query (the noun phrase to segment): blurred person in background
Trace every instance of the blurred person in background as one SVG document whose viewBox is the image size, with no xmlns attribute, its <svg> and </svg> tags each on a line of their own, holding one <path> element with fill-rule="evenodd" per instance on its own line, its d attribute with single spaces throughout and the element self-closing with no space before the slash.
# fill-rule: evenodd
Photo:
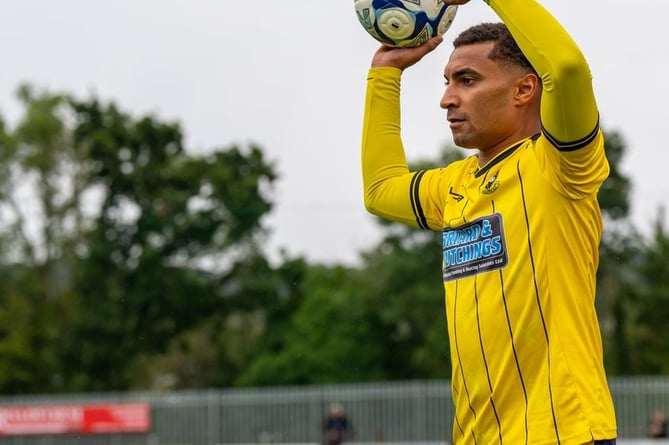
<svg viewBox="0 0 669 445">
<path fill-rule="evenodd" d="M 648 437 L 653 438 L 667 438 L 667 421 L 666 414 L 660 410 L 656 410 L 653 414 L 648 424 L 647 433 Z"/>
<path fill-rule="evenodd" d="M 323 421 L 322 425 L 322 429 L 324 436 L 324 443 L 327 445 L 339 445 L 343 442 L 350 439 L 352 435 L 352 426 L 345 413 L 341 404 L 337 403 L 331 403 L 328 414 Z"/>
</svg>

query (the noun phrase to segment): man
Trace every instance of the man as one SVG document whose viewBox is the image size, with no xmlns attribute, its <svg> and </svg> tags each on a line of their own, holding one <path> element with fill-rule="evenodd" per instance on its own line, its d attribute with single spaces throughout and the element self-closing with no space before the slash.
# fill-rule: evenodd
<svg viewBox="0 0 669 445">
<path fill-rule="evenodd" d="M 455 404 L 453 442 L 458 445 L 518 444 L 614 444 L 617 436 L 614 410 L 603 367 L 601 337 L 594 305 L 595 279 L 602 226 L 597 194 L 609 171 L 588 65 L 576 44 L 557 21 L 534 0 L 488 0 L 488 4 L 505 24 L 480 24 L 458 35 L 444 72 L 447 87 L 441 100 L 456 145 L 477 150 L 477 154 L 439 169 L 409 172 L 400 135 L 400 80 L 402 72 L 438 46 L 443 38 L 437 36 L 419 48 L 380 48 L 374 55 L 368 77 L 362 150 L 365 205 L 370 212 L 392 220 L 444 233 L 442 267 L 452 363 L 452 392 Z M 465 5 L 470 0 L 444 0 L 449 4 Z"/>
<path fill-rule="evenodd" d="M 653 414 L 650 420 L 648 425 L 647 432 L 648 437 L 653 438 L 667 438 L 667 419 L 664 411 L 660 410 L 656 410 Z"/>
<path fill-rule="evenodd" d="M 328 414 L 322 423 L 322 430 L 324 434 L 324 445 L 340 445 L 351 437 L 352 427 L 345 413 L 341 404 L 337 403 L 331 403 Z"/>
</svg>

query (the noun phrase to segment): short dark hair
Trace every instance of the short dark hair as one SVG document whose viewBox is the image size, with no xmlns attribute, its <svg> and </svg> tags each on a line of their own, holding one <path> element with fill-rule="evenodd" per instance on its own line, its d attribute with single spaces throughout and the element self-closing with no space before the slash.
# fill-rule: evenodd
<svg viewBox="0 0 669 445">
<path fill-rule="evenodd" d="M 453 42 L 454 48 L 473 44 L 493 42 L 494 45 L 489 55 L 490 59 L 506 65 L 519 67 L 527 71 L 536 74 L 536 71 L 520 49 L 505 24 L 501 23 L 481 23 L 467 29 L 457 36 Z"/>
</svg>

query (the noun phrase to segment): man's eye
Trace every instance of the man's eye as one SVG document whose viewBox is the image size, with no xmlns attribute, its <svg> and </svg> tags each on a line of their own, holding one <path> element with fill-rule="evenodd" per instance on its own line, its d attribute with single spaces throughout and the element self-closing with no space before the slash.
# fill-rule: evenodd
<svg viewBox="0 0 669 445">
<path fill-rule="evenodd" d="M 463 85 L 469 85 L 473 83 L 474 81 L 474 79 L 469 77 L 463 77 L 461 81 Z"/>
</svg>

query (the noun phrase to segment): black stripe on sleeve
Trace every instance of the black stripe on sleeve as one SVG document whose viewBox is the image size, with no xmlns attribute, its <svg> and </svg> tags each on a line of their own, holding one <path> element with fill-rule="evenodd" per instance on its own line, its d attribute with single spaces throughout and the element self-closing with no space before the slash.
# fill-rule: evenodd
<svg viewBox="0 0 669 445">
<path fill-rule="evenodd" d="M 410 185 L 410 199 L 415 218 L 419 227 L 423 229 L 429 229 L 429 227 L 420 202 L 420 194 L 419 196 L 420 183 L 424 174 L 425 174 L 426 170 L 422 170 L 417 172 L 416 172 L 412 178 Z"/>
<path fill-rule="evenodd" d="M 599 120 L 592 132 L 587 135 L 583 138 L 579 140 L 571 142 L 563 142 L 559 141 L 554 137 L 542 126 L 542 131 L 551 144 L 556 147 L 559 151 L 566 152 L 574 151 L 584 147 L 591 143 L 596 137 L 598 133 L 599 129 Z"/>
</svg>

